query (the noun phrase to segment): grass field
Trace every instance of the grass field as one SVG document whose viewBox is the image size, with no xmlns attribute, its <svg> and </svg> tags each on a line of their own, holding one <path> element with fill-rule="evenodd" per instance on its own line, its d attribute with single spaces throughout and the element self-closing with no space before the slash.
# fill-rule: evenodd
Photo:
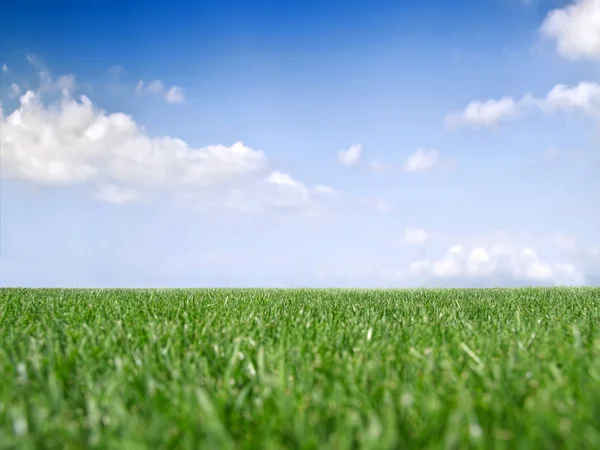
<svg viewBox="0 0 600 450">
<path fill-rule="evenodd" d="M 600 288 L 559 289 L 370 291 L 366 290 L 0 290 L 0 448 L 246 448 L 250 449 L 445 448 L 600 448 Z"/>
</svg>

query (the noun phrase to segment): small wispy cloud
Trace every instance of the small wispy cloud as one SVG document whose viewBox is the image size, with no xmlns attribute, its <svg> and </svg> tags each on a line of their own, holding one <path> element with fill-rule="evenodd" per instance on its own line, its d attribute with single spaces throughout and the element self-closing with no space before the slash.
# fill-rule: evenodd
<svg viewBox="0 0 600 450">
<path fill-rule="evenodd" d="M 161 96 L 168 104 L 177 104 L 185 101 L 185 96 L 183 88 L 177 85 L 173 85 L 167 89 L 163 81 L 161 80 L 154 80 L 146 83 L 141 79 L 137 84 L 135 90 L 136 94 L 139 95 L 144 92 L 144 90 L 153 94 Z"/>
<path fill-rule="evenodd" d="M 424 245 L 427 241 L 430 235 L 424 230 L 419 228 L 409 228 L 411 227 L 405 229 L 402 240 L 402 243 L 409 245 L 413 245 L 418 246 Z"/>
<path fill-rule="evenodd" d="M 340 151 L 338 154 L 338 158 L 341 163 L 347 167 L 356 165 L 359 161 L 361 157 L 362 151 L 362 146 L 359 144 L 354 144 L 349 149 Z"/>
<path fill-rule="evenodd" d="M 441 161 L 441 157 L 436 149 L 431 149 L 419 148 L 406 159 L 402 167 L 405 172 L 423 172 L 431 169 L 437 166 Z"/>
<path fill-rule="evenodd" d="M 392 212 L 394 208 L 393 208 L 392 204 L 385 200 L 378 198 L 363 198 L 359 200 L 359 205 L 370 210 L 375 211 L 382 214 L 387 214 Z"/>
<path fill-rule="evenodd" d="M 185 99 L 184 93 L 182 88 L 178 86 L 172 86 L 169 89 L 165 94 L 165 100 L 169 103 L 173 104 L 182 103 Z"/>
<path fill-rule="evenodd" d="M 19 97 L 21 93 L 22 92 L 20 87 L 15 83 L 12 83 L 9 89 L 8 96 L 12 99 Z"/>
</svg>

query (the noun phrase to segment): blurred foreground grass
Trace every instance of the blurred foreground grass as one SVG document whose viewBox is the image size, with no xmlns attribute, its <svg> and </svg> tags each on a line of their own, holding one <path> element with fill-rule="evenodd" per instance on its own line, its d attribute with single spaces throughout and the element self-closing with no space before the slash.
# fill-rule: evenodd
<svg viewBox="0 0 600 450">
<path fill-rule="evenodd" d="M 0 289 L 0 448 L 243 448 L 254 449 L 441 448 L 600 448 L 600 288 L 435 290 L 118 290 Z"/>
</svg>

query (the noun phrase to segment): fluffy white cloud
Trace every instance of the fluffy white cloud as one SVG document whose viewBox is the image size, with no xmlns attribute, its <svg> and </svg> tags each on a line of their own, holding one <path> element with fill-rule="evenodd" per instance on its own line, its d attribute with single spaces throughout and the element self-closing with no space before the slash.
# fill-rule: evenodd
<svg viewBox="0 0 600 450">
<path fill-rule="evenodd" d="M 361 157 L 362 151 L 362 146 L 359 144 L 354 144 L 349 149 L 340 151 L 338 154 L 338 158 L 341 163 L 346 166 L 351 166 L 356 165 L 359 161 Z"/>
<path fill-rule="evenodd" d="M 156 195 L 171 194 L 176 203 L 182 199 L 190 199 L 190 207 L 237 207 L 243 209 L 287 208 L 313 209 L 321 202 L 336 197 L 337 190 L 322 184 L 309 188 L 285 173 L 270 169 L 270 164 L 263 152 L 251 149 L 239 141 L 230 146 L 217 145 L 195 148 L 180 139 L 167 136 L 152 137 L 130 116 L 120 112 L 108 113 L 95 106 L 87 96 L 74 97 L 72 94 L 77 88 L 73 75 L 53 78 L 38 59 L 30 55 L 27 60 L 39 70 L 40 85 L 37 91 L 28 91 L 20 97 L 18 106 L 6 116 L 0 107 L 0 127 L 2 178 L 18 179 L 37 186 L 84 186 L 95 200 L 116 204 L 124 204 L 150 199 Z M 141 80 L 137 88 L 140 92 L 144 89 L 170 95 L 169 102 L 183 101 L 183 91 L 178 86 L 165 93 L 163 84 L 157 80 L 147 85 Z M 49 103 L 44 93 L 62 92 L 62 97 Z"/>
<path fill-rule="evenodd" d="M 156 95 L 162 96 L 167 103 L 173 104 L 182 103 L 185 99 L 185 95 L 183 90 L 180 86 L 172 85 L 168 90 L 162 80 L 156 80 L 152 81 L 147 84 L 142 80 L 137 83 L 135 91 L 137 95 L 141 94 L 145 89 L 146 91 Z"/>
<path fill-rule="evenodd" d="M 554 86 L 544 97 L 538 98 L 534 97 L 530 94 L 525 95 L 522 99 L 516 101 L 510 97 L 506 97 L 499 100 L 475 101 L 470 104 L 461 112 L 454 112 L 446 115 L 446 124 L 451 128 L 459 126 L 470 126 L 474 128 L 483 127 L 491 127 L 506 119 L 521 117 L 524 113 L 537 111 L 545 113 L 566 112 L 564 113 L 577 112 L 588 114 L 600 114 L 600 84 L 592 82 L 582 82 L 577 85 L 571 87 L 561 84 Z"/>
<path fill-rule="evenodd" d="M 600 280 L 600 250 L 578 249 L 571 236 L 564 234 L 547 234 L 497 231 L 482 235 L 460 236 L 437 232 L 434 239 L 424 233 L 405 230 L 405 240 L 420 242 L 427 239 L 414 251 L 422 257 L 406 260 L 410 249 L 369 260 L 347 258 L 343 262 L 331 263 L 321 266 L 321 277 L 347 286 L 368 285 L 374 287 L 492 287 L 496 286 L 511 287 L 531 285 L 575 285 L 598 284 Z"/>
<path fill-rule="evenodd" d="M 419 148 L 404 161 L 403 170 L 407 172 L 422 172 L 433 168 L 440 163 L 441 159 L 437 150 L 435 149 L 431 149 Z"/>
<path fill-rule="evenodd" d="M 541 34 L 556 43 L 557 52 L 563 57 L 571 59 L 600 59 L 600 0 L 576 0 L 566 7 L 550 11 L 543 22 L 540 30 Z"/>
<path fill-rule="evenodd" d="M 165 94 L 165 99 L 167 103 L 175 104 L 183 102 L 185 99 L 184 93 L 182 88 L 178 86 L 172 86 Z"/>
<path fill-rule="evenodd" d="M 555 86 L 547 95 L 545 101 L 542 106 L 551 111 L 579 111 L 588 114 L 594 114 L 600 112 L 600 84 L 589 82 L 582 82 L 577 85 L 572 87 L 561 84 Z"/>
<path fill-rule="evenodd" d="M 453 245 L 441 258 L 432 260 L 420 260 L 413 262 L 410 266 L 408 275 L 420 277 L 427 279 L 458 279 L 467 280 L 488 279 L 508 279 L 520 282 L 527 282 L 547 284 L 579 284 L 583 282 L 583 277 L 573 265 L 565 263 L 551 263 L 541 258 L 534 249 L 528 246 L 518 246 L 504 243 L 490 242 L 491 243 L 467 246 L 460 244 Z"/>
<path fill-rule="evenodd" d="M 136 191 L 158 187 L 192 187 L 199 188 L 222 185 L 249 176 L 259 176 L 268 163 L 265 155 L 236 142 L 233 146 L 213 145 L 201 148 L 192 148 L 181 140 L 169 137 L 149 137 L 131 117 L 121 113 L 108 114 L 96 108 L 87 97 L 81 96 L 80 101 L 64 96 L 58 105 L 44 106 L 38 94 L 29 91 L 20 98 L 20 106 L 0 121 L 0 134 L 2 142 L 2 176 L 24 180 L 40 185 L 70 185 L 86 183 L 102 187 L 94 197 L 101 200 L 122 203 L 140 199 Z"/>
<path fill-rule="evenodd" d="M 8 67 L 6 63 L 4 63 L 1 68 L 2 72 L 7 73 L 9 69 L 8 68 Z"/>
<path fill-rule="evenodd" d="M 486 101 L 476 100 L 467 105 L 463 111 L 449 114 L 446 118 L 446 125 L 450 128 L 455 128 L 459 126 L 486 127 L 494 126 L 502 121 L 516 116 L 520 107 L 520 103 L 516 101 L 511 97 L 504 97 L 498 100 L 491 99 Z"/>
<path fill-rule="evenodd" d="M 149 137 L 130 116 L 120 113 L 108 114 L 94 107 L 88 97 L 82 96 L 79 102 L 71 98 L 63 98 L 58 106 L 45 106 L 35 92 L 29 91 L 20 98 L 21 106 L 0 122 L 2 145 L 2 163 L 6 176 L 18 178 L 41 184 L 71 184 L 85 182 L 107 182 L 128 183 L 143 186 L 210 185 L 260 170 L 266 165 L 266 158 L 262 152 L 253 150 L 240 143 L 229 146 L 215 145 L 202 148 L 192 148 L 183 141 L 169 137 Z"/>
<path fill-rule="evenodd" d="M 277 206 L 293 206 L 298 204 L 307 203 L 310 201 L 310 197 L 308 189 L 301 183 L 295 180 L 288 174 L 278 171 L 273 171 L 267 178 L 265 182 L 269 187 L 272 194 L 268 201 Z"/>
<path fill-rule="evenodd" d="M 419 246 L 424 244 L 427 242 L 429 235 L 425 230 L 418 228 L 406 228 L 404 232 L 402 242 L 409 245 L 414 245 Z"/>
</svg>

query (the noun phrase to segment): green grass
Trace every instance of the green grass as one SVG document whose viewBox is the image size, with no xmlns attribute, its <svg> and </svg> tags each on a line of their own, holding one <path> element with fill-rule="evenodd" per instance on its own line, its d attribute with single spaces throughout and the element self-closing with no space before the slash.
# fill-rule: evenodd
<svg viewBox="0 0 600 450">
<path fill-rule="evenodd" d="M 600 448 L 600 289 L 562 289 L 373 291 L 367 290 L 0 290 L 0 448 L 245 448 L 249 449 L 446 448 Z"/>
</svg>

